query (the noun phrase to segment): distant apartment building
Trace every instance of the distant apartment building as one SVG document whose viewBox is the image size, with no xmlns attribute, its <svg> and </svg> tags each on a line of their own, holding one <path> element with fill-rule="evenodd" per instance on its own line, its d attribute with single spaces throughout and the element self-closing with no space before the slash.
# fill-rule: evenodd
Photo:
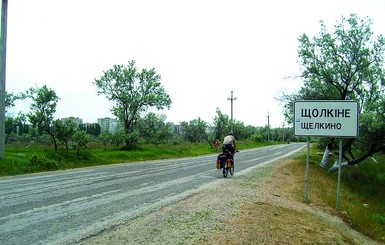
<svg viewBox="0 0 385 245">
<path fill-rule="evenodd" d="M 98 118 L 97 121 L 101 128 L 101 132 L 107 131 L 112 133 L 123 128 L 121 123 L 116 119 L 114 119 L 106 117 L 107 118 Z"/>
<path fill-rule="evenodd" d="M 169 124 L 170 126 L 173 130 L 173 132 L 179 135 L 181 135 L 183 132 L 181 125 L 176 125 L 172 122 L 167 122 L 168 126 Z"/>
<path fill-rule="evenodd" d="M 63 122 L 64 122 L 68 120 L 71 120 L 76 122 L 77 125 L 79 125 L 83 123 L 83 120 L 81 118 L 73 117 L 65 117 L 67 118 L 63 118 L 59 119 Z"/>
</svg>

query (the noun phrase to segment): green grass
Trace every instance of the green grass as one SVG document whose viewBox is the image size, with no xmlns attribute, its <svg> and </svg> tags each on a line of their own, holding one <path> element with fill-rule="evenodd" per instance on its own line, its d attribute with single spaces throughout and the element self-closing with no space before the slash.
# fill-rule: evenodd
<svg viewBox="0 0 385 245">
<path fill-rule="evenodd" d="M 326 205 L 336 209 L 336 214 L 343 218 L 346 221 L 355 229 L 380 242 L 385 242 L 385 180 L 384 176 L 385 172 L 385 154 L 379 154 L 375 156 L 377 163 L 370 159 L 355 166 L 343 167 L 341 179 L 341 192 L 340 207 L 336 208 L 338 171 L 331 174 L 319 167 L 322 156 L 317 154 L 317 150 L 312 147 L 310 155 L 310 162 L 315 164 L 310 164 L 309 187 L 309 196 L 310 202 L 317 204 Z M 305 173 L 306 154 L 298 159 L 293 171 Z M 298 191 L 298 198 L 303 200 L 303 190 Z M 334 156 L 330 159 L 329 164 L 334 163 L 336 156 Z"/>
<path fill-rule="evenodd" d="M 55 152 L 52 147 L 48 147 L 18 144 L 7 144 L 5 148 L 5 155 L 4 159 L 0 159 L 0 176 L 16 175 L 48 171 L 60 170 L 118 163 L 125 163 L 161 159 L 176 158 L 196 156 L 216 153 L 215 149 L 211 148 L 208 143 L 186 143 L 175 145 L 142 145 L 128 151 L 109 148 L 105 149 L 102 145 L 92 143 L 78 155 L 72 150 L 59 149 Z M 244 149 L 264 146 L 268 144 L 258 144 L 250 142 L 239 142 L 240 150 Z"/>
</svg>

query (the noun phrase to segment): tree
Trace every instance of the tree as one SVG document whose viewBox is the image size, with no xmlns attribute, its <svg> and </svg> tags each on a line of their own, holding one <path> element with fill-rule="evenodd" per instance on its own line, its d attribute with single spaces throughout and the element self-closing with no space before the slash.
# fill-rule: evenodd
<svg viewBox="0 0 385 245">
<path fill-rule="evenodd" d="M 216 139 L 221 139 L 231 131 L 230 119 L 229 116 L 221 112 L 219 108 L 216 108 L 216 115 L 213 120 L 214 130 L 214 135 Z M 251 126 L 245 126 L 243 122 L 235 120 L 233 124 L 232 130 L 234 135 L 237 140 L 247 139 L 251 139 L 252 137 L 255 141 L 255 135 L 254 135 L 257 129 L 255 127 Z"/>
<path fill-rule="evenodd" d="M 63 143 L 67 151 L 68 149 L 69 151 L 69 141 L 70 141 L 77 130 L 77 124 L 74 120 L 70 119 L 64 120 L 64 121 L 57 119 L 59 120 L 54 121 L 53 126 L 54 124 L 54 132 L 57 139 Z"/>
<path fill-rule="evenodd" d="M 125 133 L 121 130 L 119 130 L 114 132 L 110 135 L 110 139 L 111 143 L 115 146 L 115 149 L 119 149 L 119 146 L 124 142 L 125 138 Z"/>
<path fill-rule="evenodd" d="M 184 137 L 187 141 L 194 143 L 195 142 L 199 142 L 204 141 L 208 142 L 211 148 L 214 148 L 213 143 L 213 139 L 211 140 L 209 139 L 209 135 L 207 132 L 208 123 L 204 121 L 199 118 L 198 119 L 194 119 L 188 122 L 181 122 L 181 125 Z"/>
<path fill-rule="evenodd" d="M 104 94 L 108 100 L 116 102 L 111 111 L 123 124 L 126 137 L 126 145 L 129 146 L 133 143 L 129 141 L 134 137 L 129 137 L 129 134 L 133 133 L 135 124 L 140 118 L 142 113 L 148 109 L 154 107 L 159 110 L 170 107 L 171 103 L 171 99 L 161 84 L 161 76 L 157 74 L 154 68 L 149 70 L 143 69 L 139 72 L 135 65 L 135 61 L 130 61 L 126 66 L 122 65 L 115 65 L 104 73 L 99 79 L 95 79 L 94 84 L 98 87 L 97 95 Z"/>
<path fill-rule="evenodd" d="M 105 149 L 107 149 L 108 144 L 112 143 L 111 142 L 112 135 L 111 134 L 109 131 L 105 131 L 103 132 L 98 136 L 98 140 L 103 144 Z"/>
<path fill-rule="evenodd" d="M 230 133 L 230 121 L 229 116 L 221 112 L 222 111 L 218 108 L 216 108 L 216 115 L 213 120 L 214 128 L 214 134 L 216 139 L 222 139 L 229 131 Z"/>
<path fill-rule="evenodd" d="M 5 139 L 5 143 L 7 143 L 9 139 L 12 135 L 13 134 L 17 133 L 17 127 L 19 127 L 25 120 L 25 115 L 20 112 L 18 114 L 16 117 L 10 113 L 9 112 L 10 109 L 15 106 L 15 102 L 18 100 L 22 100 L 26 98 L 26 95 L 23 93 L 18 94 L 10 93 L 6 91 L 5 98 L 5 117 L 6 115 L 5 122 L 5 132 L 6 136 Z M 19 131 L 22 132 L 24 131 Z"/>
<path fill-rule="evenodd" d="M 5 110 L 6 112 L 11 108 L 15 106 L 15 102 L 18 100 L 22 100 L 26 98 L 27 96 L 26 94 L 22 93 L 17 94 L 11 93 L 10 93 L 6 91 L 5 98 Z"/>
<path fill-rule="evenodd" d="M 8 115 L 6 116 L 5 125 L 5 132 L 6 136 L 5 139 L 5 143 L 7 143 L 11 137 L 12 137 L 18 133 L 21 134 L 24 132 L 25 120 L 25 116 L 23 113 L 19 112 L 19 113 L 16 117 L 14 116 Z"/>
<path fill-rule="evenodd" d="M 166 118 L 165 114 L 160 115 L 156 115 L 155 113 L 150 112 L 144 117 L 138 121 L 137 128 L 140 138 L 146 143 L 155 143 L 155 144 L 164 142 L 172 138 L 173 135 L 171 129 L 170 125 L 165 122 Z"/>
<path fill-rule="evenodd" d="M 57 150 L 57 145 L 55 136 L 52 130 L 54 113 L 56 112 L 56 108 L 59 98 L 53 90 L 48 88 L 45 84 L 42 88 L 30 88 L 28 92 L 27 96 L 33 100 L 30 106 L 31 112 L 27 116 L 35 128 L 36 126 L 40 134 L 41 133 L 45 132 L 50 136 L 53 141 L 54 145 L 54 149 Z"/>
<path fill-rule="evenodd" d="M 250 139 L 255 142 L 261 142 L 265 141 L 265 136 L 264 129 L 263 127 L 259 127 L 254 129 L 254 133 L 250 136 Z"/>
<path fill-rule="evenodd" d="M 248 139 L 253 135 L 256 130 L 255 127 L 251 126 L 245 126 L 243 122 L 236 120 L 233 123 L 233 131 L 234 135 L 237 140 Z"/>
<path fill-rule="evenodd" d="M 73 147 L 76 151 L 78 158 L 80 158 L 81 154 L 80 154 L 81 149 L 86 147 L 87 145 L 91 140 L 91 136 L 84 131 L 82 130 L 76 130 L 72 137 Z"/>
<path fill-rule="evenodd" d="M 96 137 L 100 135 L 101 131 L 101 127 L 100 124 L 96 123 L 90 123 L 92 124 L 86 123 L 84 123 L 79 125 L 79 129 L 84 131 L 88 134 L 92 135 Z"/>
<path fill-rule="evenodd" d="M 328 33 L 326 26 L 321 20 L 321 27 L 320 36 L 311 39 L 304 33 L 299 39 L 300 43 L 298 53 L 302 70 L 300 76 L 304 80 L 304 85 L 297 94 L 293 94 L 285 97 L 287 110 L 291 110 L 294 99 L 353 100 L 359 102 L 360 114 L 360 137 L 344 140 L 343 147 L 344 166 L 357 164 L 376 153 L 385 150 L 385 120 L 384 115 L 385 107 L 384 92 L 383 88 L 385 80 L 384 57 L 385 41 L 382 35 L 373 38 L 371 29 L 372 21 L 368 18 L 362 19 L 353 13 L 348 19 L 343 17 L 335 26 L 334 34 Z M 328 170 L 331 172 L 337 169 L 335 164 Z M 334 139 L 330 139 L 329 146 L 333 145 Z M 292 110 L 291 113 L 286 112 L 286 115 L 293 115 Z M 327 167 L 323 163 L 322 167 Z"/>
</svg>

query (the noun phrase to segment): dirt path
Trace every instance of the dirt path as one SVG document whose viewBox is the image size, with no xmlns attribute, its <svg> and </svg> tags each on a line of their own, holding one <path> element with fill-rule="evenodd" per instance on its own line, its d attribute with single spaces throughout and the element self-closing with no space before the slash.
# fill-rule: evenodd
<svg viewBox="0 0 385 245">
<path fill-rule="evenodd" d="M 137 218 L 130 222 L 111 229 L 80 243 L 81 244 L 217 244 L 355 244 L 379 244 L 353 230 L 340 219 L 313 205 L 306 204 L 298 199 L 298 192 L 304 188 L 304 184 L 297 178 L 304 173 L 292 173 L 289 160 L 278 165 L 267 164 L 222 180 L 208 186 L 200 192 L 181 201 Z"/>
</svg>

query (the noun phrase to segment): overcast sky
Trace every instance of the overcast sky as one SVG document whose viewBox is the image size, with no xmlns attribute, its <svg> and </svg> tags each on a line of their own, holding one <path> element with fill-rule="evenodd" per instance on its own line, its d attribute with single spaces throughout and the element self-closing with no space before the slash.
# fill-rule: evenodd
<svg viewBox="0 0 385 245">
<path fill-rule="evenodd" d="M 284 0 L 266 1 L 244 0 L 136 0 L 8 0 L 7 74 L 6 90 L 17 94 L 33 87 L 46 85 L 55 91 L 60 98 L 57 108 L 56 118 L 72 116 L 82 118 L 84 122 L 96 122 L 97 118 L 113 117 L 110 111 L 112 104 L 102 96 L 97 96 L 93 81 L 115 64 L 125 64 L 134 59 L 138 68 L 154 68 L 162 77 L 161 82 L 173 101 L 170 110 L 159 112 L 167 115 L 167 120 L 175 123 L 200 118 L 211 123 L 215 115 L 216 108 L 231 116 L 230 91 L 234 91 L 233 119 L 255 126 L 265 126 L 270 115 L 270 126 L 275 127 L 287 126 L 282 113 L 282 106 L 276 99 L 284 91 L 298 90 L 302 82 L 284 78 L 298 74 L 297 56 L 298 37 L 304 33 L 312 37 L 318 34 L 320 29 L 319 21 L 324 20 L 329 30 L 333 30 L 334 24 L 343 16 L 347 17 L 352 13 L 356 13 L 362 18 L 368 16 L 374 21 L 373 28 L 375 35 L 385 34 L 385 0 Z M 15 111 L 28 111 L 28 105 L 19 103 Z"/>
</svg>

